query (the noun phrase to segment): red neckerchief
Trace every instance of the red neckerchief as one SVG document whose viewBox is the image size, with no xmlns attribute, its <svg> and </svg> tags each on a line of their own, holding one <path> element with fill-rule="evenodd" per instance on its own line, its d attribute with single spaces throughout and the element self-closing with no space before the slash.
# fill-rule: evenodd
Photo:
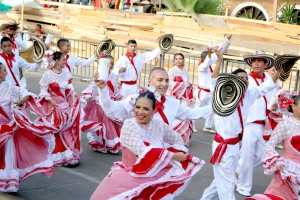
<svg viewBox="0 0 300 200">
<path fill-rule="evenodd" d="M 136 73 L 137 79 L 138 77 L 138 73 L 136 68 L 134 62 L 133 58 L 136 56 L 136 53 L 132 54 L 128 52 L 125 54 L 127 58 L 128 58 L 130 62 L 133 66 Z"/>
<path fill-rule="evenodd" d="M 114 87 L 111 81 L 109 79 L 107 82 L 107 85 L 112 92 L 113 94 L 114 92 Z"/>
<path fill-rule="evenodd" d="M 17 46 L 15 42 L 14 37 L 10 38 L 12 45 L 13 49 L 17 49 Z"/>
<path fill-rule="evenodd" d="M 67 53 L 66 58 L 66 64 L 65 64 L 68 69 L 69 69 L 70 73 L 72 73 L 71 70 L 71 68 L 69 64 L 68 63 L 69 55 Z"/>
<path fill-rule="evenodd" d="M 205 62 L 204 61 L 204 60 L 200 60 L 199 65 Z M 211 74 L 213 71 L 213 70 L 211 66 L 209 66 Z"/>
<path fill-rule="evenodd" d="M 15 56 L 13 52 L 9 55 L 6 55 L 3 51 L 1 54 L 0 52 L 0 56 L 4 58 L 5 61 L 12 76 L 16 84 L 16 86 L 20 86 L 19 83 L 16 78 L 14 72 L 13 74 L 12 67 L 13 67 L 12 62 L 15 62 Z"/>
<path fill-rule="evenodd" d="M 162 96 L 161 99 L 160 103 L 159 101 L 156 101 L 156 105 L 157 111 L 160 115 L 164 122 L 169 125 L 169 123 L 163 111 L 164 109 L 164 104 L 163 106 L 164 102 L 165 104 L 166 98 L 165 96 Z"/>
<path fill-rule="evenodd" d="M 252 70 L 249 75 L 252 76 L 255 81 L 257 85 L 257 86 L 261 86 L 260 85 L 257 79 L 260 79 L 262 83 L 263 83 L 266 76 L 265 75 L 264 73 L 263 76 L 258 75 L 258 74 L 253 72 Z M 266 108 L 266 115 L 267 117 L 270 111 L 267 109 L 267 100 L 265 96 L 263 96 L 264 102 L 265 100 Z"/>
</svg>

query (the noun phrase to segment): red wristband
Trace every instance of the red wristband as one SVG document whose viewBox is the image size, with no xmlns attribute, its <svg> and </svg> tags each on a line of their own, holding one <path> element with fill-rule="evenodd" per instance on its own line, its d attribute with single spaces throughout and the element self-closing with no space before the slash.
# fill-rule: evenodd
<svg viewBox="0 0 300 200">
<path fill-rule="evenodd" d="M 189 154 L 187 157 L 188 162 L 189 161 L 192 161 L 193 158 L 194 157 Z"/>
</svg>

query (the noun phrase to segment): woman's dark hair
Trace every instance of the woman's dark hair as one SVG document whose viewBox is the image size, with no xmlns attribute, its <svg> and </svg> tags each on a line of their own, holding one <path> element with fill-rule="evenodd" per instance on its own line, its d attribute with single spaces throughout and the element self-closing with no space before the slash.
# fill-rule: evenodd
<svg viewBox="0 0 300 200">
<path fill-rule="evenodd" d="M 65 38 L 62 38 L 58 40 L 57 43 L 58 48 L 59 48 L 64 44 L 62 43 L 68 42 L 69 44 L 69 40 Z"/>
<path fill-rule="evenodd" d="M 53 60 L 55 61 L 59 60 L 63 57 L 63 53 L 59 52 L 55 52 L 54 54 L 53 52 Z"/>
<path fill-rule="evenodd" d="M 176 56 L 180 55 L 183 59 L 184 61 L 184 55 L 181 53 L 175 53 L 174 56 L 174 61 L 176 57 Z"/>
<path fill-rule="evenodd" d="M 2 64 L 0 61 L 0 69 L 1 71 L 2 67 L 4 68 L 3 62 Z"/>
<path fill-rule="evenodd" d="M 232 74 L 236 74 L 235 75 L 239 73 L 246 73 L 247 75 L 247 72 L 243 69 L 239 68 L 237 69 L 233 71 L 232 70 Z"/>
<path fill-rule="evenodd" d="M 11 42 L 11 39 L 8 37 L 3 37 L 1 40 L 1 47 L 3 43 L 3 42 L 7 42 L 7 41 Z"/>
<path fill-rule="evenodd" d="M 137 96 L 136 103 L 138 99 L 142 98 L 146 98 L 152 101 L 152 108 L 155 109 L 156 105 L 156 99 L 153 93 L 149 92 L 143 92 L 145 93 L 141 93 L 138 97 Z"/>
<path fill-rule="evenodd" d="M 292 99 L 294 99 L 294 103 L 297 107 L 300 103 L 300 95 L 296 95 L 298 96 L 293 96 Z M 293 113 L 292 104 L 291 106 L 290 104 L 289 109 L 288 111 Z"/>
</svg>

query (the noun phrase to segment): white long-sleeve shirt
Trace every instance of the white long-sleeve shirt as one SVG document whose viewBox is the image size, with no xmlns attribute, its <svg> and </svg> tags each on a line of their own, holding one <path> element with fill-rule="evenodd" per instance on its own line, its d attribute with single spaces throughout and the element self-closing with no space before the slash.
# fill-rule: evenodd
<svg viewBox="0 0 300 200">
<path fill-rule="evenodd" d="M 140 73 L 144 64 L 155 58 L 161 54 L 161 52 L 159 48 L 157 48 L 153 50 L 154 51 L 143 53 L 136 53 L 136 55 L 133 59 L 133 61 L 137 71 L 137 74 L 133 66 L 127 57 L 128 56 L 123 56 L 119 58 L 119 59 L 116 63 L 112 72 L 118 75 L 119 80 L 122 81 L 133 81 L 137 80 Z M 126 67 L 126 72 L 122 73 L 119 73 L 120 68 L 123 68 Z"/>
<path fill-rule="evenodd" d="M 75 56 L 69 55 L 69 57 L 67 61 L 68 65 L 70 66 L 71 74 L 73 73 L 75 67 L 77 66 L 84 67 L 89 67 L 94 61 L 95 63 L 96 57 L 95 55 L 94 55 L 87 59 L 82 59 Z M 66 70 L 70 71 L 69 70 L 67 66 L 63 69 Z"/>
<path fill-rule="evenodd" d="M 20 68 L 31 71 L 37 71 L 41 64 L 42 63 L 29 63 L 21 57 L 17 55 L 15 55 L 14 60 L 16 60 L 12 62 L 12 71 L 14 74 L 16 79 L 20 85 L 21 88 L 25 88 L 26 87 L 26 83 L 20 81 Z M 16 85 L 16 83 L 9 69 L 5 60 L 1 55 L 0 57 L 0 62 L 6 67 L 7 75 L 6 77 L 7 81 L 14 85 Z"/>
<path fill-rule="evenodd" d="M 170 125 L 175 120 L 173 119 L 178 119 L 183 121 L 188 120 L 193 120 L 197 119 L 204 118 L 208 115 L 208 113 L 212 112 L 212 106 L 210 105 L 203 107 L 192 108 L 182 105 L 179 100 L 169 96 L 166 96 L 166 100 L 164 104 L 164 109 L 163 111 Z M 124 120 L 133 116 L 134 115 L 133 111 L 135 98 L 133 96 L 129 96 L 121 101 L 112 101 L 109 96 L 109 92 L 107 87 L 99 90 L 99 102 L 106 115 L 111 118 L 116 118 Z M 154 119 L 164 121 L 158 112 L 154 114 Z"/>
<path fill-rule="evenodd" d="M 217 131 L 224 139 L 233 138 L 238 136 L 242 131 L 242 127 L 240 121 L 240 119 L 237 108 L 231 115 L 224 117 L 214 114 L 214 124 Z M 273 79 L 268 79 L 267 81 L 262 84 L 258 87 L 256 87 L 248 88 L 245 93 L 243 100 L 242 99 L 243 105 L 242 104 L 240 108 L 241 108 L 241 112 L 243 119 L 243 123 L 245 127 L 249 113 L 253 112 L 251 106 L 255 101 L 257 99 L 265 95 L 271 91 L 276 88 L 276 84 L 271 80 Z"/>
<path fill-rule="evenodd" d="M 204 61 L 204 62 L 199 65 L 198 70 L 198 75 L 199 77 L 198 82 L 198 86 L 202 88 L 209 89 L 210 89 L 210 86 L 212 77 L 212 73 L 210 69 L 210 66 L 216 62 L 218 58 L 216 54 L 214 53 L 213 53 L 210 58 L 207 56 Z"/>
<path fill-rule="evenodd" d="M 263 97 L 261 97 L 254 100 L 254 101 L 250 108 L 251 112 L 249 114 L 247 118 L 247 123 L 250 123 L 259 120 L 265 120 L 266 118 L 266 108 L 267 106 L 265 102 Z M 276 95 L 276 86 L 275 88 L 264 95 L 266 98 L 268 103 L 270 101 L 272 97 Z M 249 78 L 248 82 L 249 82 L 248 88 L 258 87 L 253 77 L 252 76 L 248 76 Z M 268 76 L 267 75 L 264 79 L 264 82 L 266 82 L 270 79 L 272 79 Z M 258 81 L 261 86 L 262 82 L 259 78 L 257 81 Z"/>
</svg>

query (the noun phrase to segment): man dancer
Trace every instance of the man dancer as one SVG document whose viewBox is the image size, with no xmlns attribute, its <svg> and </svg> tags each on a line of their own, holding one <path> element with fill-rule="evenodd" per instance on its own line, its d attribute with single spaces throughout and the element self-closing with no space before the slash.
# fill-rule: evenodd
<svg viewBox="0 0 300 200">
<path fill-rule="evenodd" d="M 251 105 L 250 109 L 251 111 L 248 116 L 246 121 L 239 162 L 238 163 L 237 173 L 238 177 L 237 188 L 237 192 L 244 196 L 251 196 L 250 192 L 252 187 L 253 175 L 253 169 L 261 163 L 261 159 L 263 155 L 265 149 L 265 145 L 266 141 L 263 139 L 264 129 L 265 120 L 268 113 L 267 106 L 268 102 L 272 97 L 276 95 L 276 88 L 275 88 L 264 96 L 258 99 Z M 266 70 L 272 67 L 274 63 L 274 59 L 273 56 L 266 54 L 262 51 L 256 51 L 255 55 L 248 55 L 244 57 L 244 61 L 251 67 L 251 72 L 249 75 L 249 88 L 261 86 L 260 85 L 264 82 L 268 81 L 271 78 L 264 74 L 264 70 Z"/>
<path fill-rule="evenodd" d="M 164 68 L 156 67 L 151 70 L 149 80 L 149 86 L 155 88 L 155 93 L 157 100 L 157 112 L 154 116 L 157 120 L 161 120 L 170 125 L 174 119 L 185 120 L 191 120 L 203 118 L 209 114 L 212 110 L 211 105 L 203 107 L 192 108 L 182 105 L 180 101 L 170 96 L 165 96 L 169 85 L 169 78 L 167 73 Z M 106 82 L 101 80 L 99 82 L 98 78 L 99 76 L 97 71 L 94 78 L 96 83 L 99 88 L 99 102 L 104 111 L 107 116 L 111 118 L 115 118 L 124 120 L 133 116 L 133 111 L 135 98 L 139 95 L 132 95 L 120 101 L 113 101 L 109 96 L 109 91 L 106 86 Z"/>
<path fill-rule="evenodd" d="M 20 80 L 20 69 L 25 69 L 31 71 L 37 71 L 38 69 L 41 65 L 41 63 L 36 63 L 32 64 L 27 62 L 21 57 L 13 53 L 13 45 L 11 39 L 7 37 L 3 37 L 1 40 L 1 48 L 3 51 L 0 55 L 0 62 L 4 65 L 5 65 L 7 73 L 7 81 L 8 81 L 12 84 L 22 88 L 26 88 L 26 82 Z"/>
<path fill-rule="evenodd" d="M 202 107 L 207 105 L 210 104 L 211 96 L 212 95 L 210 89 L 211 82 L 213 69 L 212 69 L 211 65 L 215 63 L 217 63 L 216 62 L 218 58 L 215 53 L 212 52 L 212 48 L 208 48 L 208 51 L 203 51 L 201 54 L 201 60 L 199 64 L 198 71 L 198 77 L 199 75 L 198 83 L 198 87 L 196 91 L 197 96 L 196 101 L 195 107 Z M 203 131 L 209 132 L 211 133 L 215 133 L 216 131 L 212 129 L 213 125 L 213 113 L 210 114 L 212 115 L 207 116 L 204 127 Z"/>
<path fill-rule="evenodd" d="M 135 94 L 138 90 L 137 79 L 138 79 L 144 64 L 155 58 L 161 54 L 161 52 L 159 48 L 157 48 L 150 52 L 144 53 L 136 53 L 137 47 L 137 42 L 134 40 L 129 40 L 127 44 L 127 53 L 123 56 L 119 58 L 114 67 L 113 73 L 115 73 L 120 81 L 120 89 L 121 95 L 125 98 L 130 95 Z"/>
</svg>

